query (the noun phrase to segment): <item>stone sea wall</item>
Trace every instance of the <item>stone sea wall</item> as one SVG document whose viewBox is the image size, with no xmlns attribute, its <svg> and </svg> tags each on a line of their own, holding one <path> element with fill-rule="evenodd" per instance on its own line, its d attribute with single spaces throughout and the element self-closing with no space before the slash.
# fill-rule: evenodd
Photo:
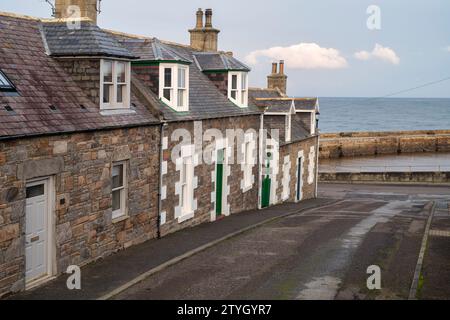
<svg viewBox="0 0 450 320">
<path fill-rule="evenodd" d="M 344 157 L 370 156 L 384 154 L 414 153 L 421 152 L 450 152 L 450 130 L 432 130 L 428 131 L 409 131 L 387 132 L 347 132 L 339 133 L 321 134 L 320 145 L 320 159 L 332 159 Z"/>
</svg>

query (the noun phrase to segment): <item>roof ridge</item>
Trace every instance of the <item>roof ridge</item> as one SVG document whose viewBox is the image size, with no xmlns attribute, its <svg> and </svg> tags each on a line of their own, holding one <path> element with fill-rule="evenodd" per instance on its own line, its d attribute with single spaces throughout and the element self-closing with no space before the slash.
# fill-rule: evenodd
<svg viewBox="0 0 450 320">
<path fill-rule="evenodd" d="M 275 100 L 280 101 L 303 101 L 316 100 L 319 98 L 317 97 L 270 97 L 268 98 L 255 98 L 256 101 L 258 101 Z"/>
<path fill-rule="evenodd" d="M 0 11 L 0 16 L 5 16 L 9 17 L 18 18 L 24 19 L 38 21 L 43 19 L 41 18 L 36 17 L 20 14 L 8 12 Z"/>
<path fill-rule="evenodd" d="M 93 20 L 87 17 L 82 17 L 78 18 L 39 18 L 37 19 L 44 23 L 53 23 L 72 22 L 76 21 L 85 22 L 90 22 L 94 24 Z"/>
</svg>

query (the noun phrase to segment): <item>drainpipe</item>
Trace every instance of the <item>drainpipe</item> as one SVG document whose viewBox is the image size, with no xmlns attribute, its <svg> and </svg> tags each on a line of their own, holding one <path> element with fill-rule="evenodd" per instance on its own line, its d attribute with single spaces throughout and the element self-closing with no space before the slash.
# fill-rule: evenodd
<svg viewBox="0 0 450 320">
<path fill-rule="evenodd" d="M 163 155 L 163 146 L 164 130 L 167 125 L 167 123 L 163 122 L 160 126 L 160 132 L 159 153 L 159 165 L 158 186 L 158 190 L 157 211 L 157 239 L 161 239 L 161 213 L 162 201 L 161 197 L 162 187 L 162 174 L 161 169 L 162 171 Z"/>
</svg>

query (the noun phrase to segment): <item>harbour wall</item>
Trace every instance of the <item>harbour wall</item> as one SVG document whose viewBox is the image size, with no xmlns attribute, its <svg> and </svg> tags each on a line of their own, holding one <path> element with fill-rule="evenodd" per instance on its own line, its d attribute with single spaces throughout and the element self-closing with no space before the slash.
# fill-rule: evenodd
<svg viewBox="0 0 450 320">
<path fill-rule="evenodd" d="M 372 156 L 386 154 L 415 153 L 428 152 L 450 152 L 450 130 L 428 130 L 426 131 L 369 132 L 353 132 L 331 133 L 321 134 L 320 143 L 320 159 L 333 159 L 345 157 Z"/>
</svg>

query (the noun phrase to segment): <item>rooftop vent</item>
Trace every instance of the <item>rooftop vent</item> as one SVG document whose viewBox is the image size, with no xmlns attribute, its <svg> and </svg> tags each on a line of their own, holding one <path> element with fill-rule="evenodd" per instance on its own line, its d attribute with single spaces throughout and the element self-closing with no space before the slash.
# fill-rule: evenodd
<svg viewBox="0 0 450 320">
<path fill-rule="evenodd" d="M 50 110 L 55 111 L 57 111 L 57 107 L 53 105 L 51 105 L 49 106 Z"/>
<path fill-rule="evenodd" d="M 13 108 L 8 105 L 4 106 L 4 109 L 9 112 L 13 112 L 14 111 Z"/>
</svg>

